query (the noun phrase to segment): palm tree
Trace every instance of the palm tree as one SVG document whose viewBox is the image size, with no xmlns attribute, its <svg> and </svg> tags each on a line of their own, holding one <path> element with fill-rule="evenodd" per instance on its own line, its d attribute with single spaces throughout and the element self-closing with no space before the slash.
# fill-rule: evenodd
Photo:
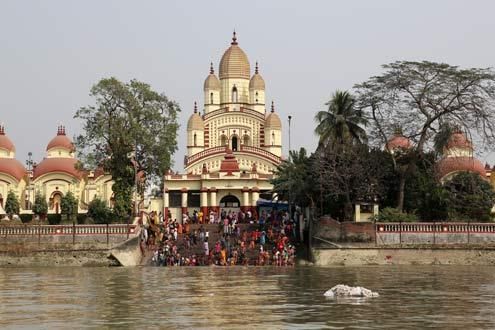
<svg viewBox="0 0 495 330">
<path fill-rule="evenodd" d="M 366 131 L 360 126 L 365 126 L 368 122 L 363 116 L 360 110 L 355 109 L 355 100 L 349 92 L 337 90 L 333 95 L 331 100 L 325 104 L 329 108 L 325 111 L 319 111 L 314 118 L 318 125 L 315 129 L 315 133 L 319 136 L 319 146 L 326 146 L 330 143 L 334 143 L 342 145 L 350 143 L 365 143 L 367 140 Z"/>
</svg>

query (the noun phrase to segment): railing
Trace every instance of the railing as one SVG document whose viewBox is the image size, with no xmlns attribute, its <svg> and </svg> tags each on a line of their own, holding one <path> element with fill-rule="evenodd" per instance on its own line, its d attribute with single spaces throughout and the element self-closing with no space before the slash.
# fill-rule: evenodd
<svg viewBox="0 0 495 330">
<path fill-rule="evenodd" d="M 186 164 L 187 166 L 202 158 L 210 156 L 216 154 L 225 153 L 227 147 L 223 146 L 218 146 L 216 147 L 209 148 L 205 150 L 195 154 L 187 158 Z"/>
<path fill-rule="evenodd" d="M 264 158 L 278 165 L 281 161 L 281 158 L 272 153 L 261 148 L 250 146 L 241 145 L 239 150 L 234 152 L 234 154 L 239 153 L 244 153 L 253 154 Z M 202 151 L 187 158 L 186 162 L 186 166 L 189 166 L 199 160 L 213 155 L 225 153 L 227 147 L 223 146 L 218 146 L 216 147 L 209 148 L 206 150 Z"/>
<path fill-rule="evenodd" d="M 21 235 L 39 235 L 43 236 L 50 235 L 55 236 L 62 235 L 73 235 L 77 236 L 94 235 L 121 235 L 134 234 L 136 231 L 136 225 L 116 224 L 111 225 L 37 225 L 29 225 L 7 226 L 0 226 L 0 236 Z"/>
<path fill-rule="evenodd" d="M 379 233 L 491 233 L 495 234 L 495 223 L 460 223 L 456 222 L 452 223 L 446 223 L 440 222 L 438 223 L 376 223 L 376 231 Z"/>
</svg>

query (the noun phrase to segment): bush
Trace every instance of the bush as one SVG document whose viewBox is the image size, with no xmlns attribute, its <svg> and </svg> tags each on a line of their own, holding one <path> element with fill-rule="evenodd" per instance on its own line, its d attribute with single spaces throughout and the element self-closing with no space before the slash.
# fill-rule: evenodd
<svg viewBox="0 0 495 330">
<path fill-rule="evenodd" d="M 101 224 L 111 223 L 114 217 L 112 211 L 106 206 L 106 202 L 97 197 L 90 202 L 88 206 L 88 211 L 87 216 L 93 219 L 94 223 Z"/>
<path fill-rule="evenodd" d="M 78 215 L 77 213 L 77 224 L 85 224 L 86 222 L 87 216 L 88 218 L 87 214 L 82 213 L 84 214 L 79 213 Z"/>
<path fill-rule="evenodd" d="M 414 214 L 410 213 L 405 213 L 401 212 L 397 209 L 388 207 L 381 210 L 379 214 L 375 219 L 376 221 L 381 222 L 414 222 L 418 221 L 418 217 Z"/>
<path fill-rule="evenodd" d="M 48 223 L 51 225 L 56 225 L 60 224 L 61 220 L 61 214 L 48 214 L 47 217 Z"/>
</svg>

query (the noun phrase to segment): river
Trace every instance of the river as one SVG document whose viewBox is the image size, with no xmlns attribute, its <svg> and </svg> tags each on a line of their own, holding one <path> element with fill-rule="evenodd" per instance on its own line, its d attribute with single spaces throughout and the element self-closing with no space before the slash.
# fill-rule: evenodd
<svg viewBox="0 0 495 330">
<path fill-rule="evenodd" d="M 306 267 L 284 268 L 241 267 L 225 268 L 216 267 L 176 268 L 143 267 L 131 268 L 0 268 L 0 328 L 24 329 L 41 328 L 51 329 L 62 328 L 149 328 L 254 329 L 419 329 L 430 328 L 453 329 L 495 329 L 495 267 L 427 266 L 389 266 L 385 267 L 345 267 L 326 268 Z M 339 283 L 364 286 L 380 293 L 380 297 L 368 299 L 327 299 L 322 294 L 329 288 Z"/>
</svg>

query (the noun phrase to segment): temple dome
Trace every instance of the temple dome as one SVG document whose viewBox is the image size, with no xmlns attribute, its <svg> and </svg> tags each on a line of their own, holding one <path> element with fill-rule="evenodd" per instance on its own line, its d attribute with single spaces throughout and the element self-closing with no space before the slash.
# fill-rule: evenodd
<svg viewBox="0 0 495 330">
<path fill-rule="evenodd" d="M 221 88 L 220 82 L 217 76 L 214 74 L 213 65 L 211 65 L 210 69 L 210 73 L 205 80 L 204 85 L 204 90 L 220 90 Z"/>
<path fill-rule="evenodd" d="M 391 138 L 390 138 L 386 145 L 386 149 L 390 151 L 392 151 L 398 149 L 408 149 L 412 147 L 411 141 L 406 137 L 401 134 L 393 134 L 395 135 Z"/>
<path fill-rule="evenodd" d="M 473 147 L 471 141 L 469 141 L 465 134 L 462 131 L 458 130 L 453 133 L 452 134 L 449 139 L 445 148 L 446 150 L 454 148 L 473 150 Z"/>
<path fill-rule="evenodd" d="M 45 158 L 34 168 L 33 173 L 33 178 L 35 179 L 45 174 L 56 172 L 64 173 L 77 178 L 81 178 L 83 174 L 82 172 L 76 169 L 77 159 L 73 158 Z"/>
<path fill-rule="evenodd" d="M 200 115 L 198 114 L 197 109 L 197 105 L 195 101 L 194 108 L 194 112 L 190 117 L 187 124 L 187 130 L 204 130 L 204 122 Z"/>
<path fill-rule="evenodd" d="M 71 140 L 66 136 L 65 131 L 65 127 L 63 126 L 59 126 L 58 129 L 57 134 L 48 144 L 46 149 L 47 151 L 54 148 L 61 148 L 66 149 L 71 152 L 75 149 L 73 144 Z"/>
<path fill-rule="evenodd" d="M 258 68 L 258 64 L 256 61 L 255 73 L 252 77 L 249 84 L 249 89 L 252 90 L 265 90 L 265 84 L 264 80 L 260 74 L 259 73 Z"/>
<path fill-rule="evenodd" d="M 438 177 L 442 179 L 449 175 L 453 173 L 466 171 L 469 172 L 478 173 L 481 177 L 486 179 L 486 173 L 485 166 L 477 159 L 473 157 L 466 157 L 445 157 L 441 159 L 438 163 L 436 168 Z"/>
<path fill-rule="evenodd" d="M 270 113 L 266 118 L 265 121 L 265 127 L 268 128 L 282 129 L 281 121 L 279 117 L 275 112 L 274 109 L 274 104 L 272 100 L 271 112 Z"/>
<path fill-rule="evenodd" d="M 0 173 L 4 173 L 13 177 L 18 181 L 19 181 L 23 178 L 26 173 L 26 169 L 25 168 L 17 159 L 11 158 L 0 158 Z"/>
<path fill-rule="evenodd" d="M 8 137 L 5 133 L 4 126 L 2 125 L 0 125 L 0 149 L 4 149 L 10 152 L 15 152 L 15 147 L 13 143 Z"/>
<path fill-rule="evenodd" d="M 244 52 L 238 45 L 236 36 L 235 31 L 233 36 L 231 46 L 226 50 L 221 59 L 219 67 L 219 78 L 222 79 L 229 78 L 233 78 L 250 79 L 250 66 L 247 55 Z"/>
</svg>

